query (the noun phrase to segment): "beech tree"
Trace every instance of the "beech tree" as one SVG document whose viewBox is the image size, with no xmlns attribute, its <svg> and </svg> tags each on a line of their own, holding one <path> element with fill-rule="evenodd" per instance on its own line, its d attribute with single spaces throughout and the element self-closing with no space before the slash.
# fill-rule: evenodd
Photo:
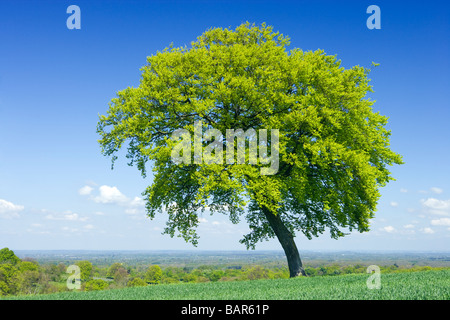
<svg viewBox="0 0 450 320">
<path fill-rule="evenodd" d="M 246 23 L 234 29 L 210 28 L 188 46 L 178 48 L 171 46 L 147 58 L 138 87 L 129 87 L 118 92 L 110 104 L 106 115 L 100 115 L 97 127 L 103 154 L 112 158 L 113 166 L 119 150 L 126 146 L 129 165 L 135 165 L 145 178 L 149 167 L 153 170 L 152 182 L 143 193 L 148 216 L 153 219 L 158 212 L 168 216 L 164 234 L 180 236 L 194 245 L 198 244 L 197 228 L 200 215 L 206 210 L 227 215 L 234 224 L 245 218 L 251 231 L 240 240 L 249 249 L 254 249 L 257 242 L 277 237 L 286 255 L 291 278 L 305 273 L 294 239 L 296 232 L 301 232 L 309 239 L 327 231 L 335 240 L 352 231 L 367 232 L 380 196 L 379 189 L 393 179 L 388 167 L 402 162 L 401 156 L 389 150 L 390 131 L 386 130 L 387 118 L 372 109 L 374 102 L 366 96 L 372 89 L 368 76 L 370 69 L 358 66 L 346 69 L 334 55 L 328 55 L 322 50 L 304 52 L 297 48 L 288 51 L 290 39 L 265 24 L 257 26 Z M 226 139 L 230 130 L 240 130 L 246 140 Z M 273 173 L 263 173 L 268 167 L 268 156 L 277 161 Z M 250 134 L 267 130 L 266 137 Z M 259 158 L 251 154 L 255 145 Z M 245 149 L 244 158 L 237 153 Z M 229 150 L 236 153 L 230 157 Z"/>
</svg>

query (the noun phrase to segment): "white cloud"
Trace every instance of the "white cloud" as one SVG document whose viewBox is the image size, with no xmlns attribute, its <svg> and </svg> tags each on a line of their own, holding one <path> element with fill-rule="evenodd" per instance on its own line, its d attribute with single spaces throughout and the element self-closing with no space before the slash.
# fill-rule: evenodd
<svg viewBox="0 0 450 320">
<path fill-rule="evenodd" d="M 142 198 L 138 197 L 135 197 L 134 199 L 124 204 L 127 208 L 125 211 L 125 213 L 133 215 L 141 213 L 144 213 L 145 203 L 145 202 Z"/>
<path fill-rule="evenodd" d="M 94 228 L 95 227 L 91 224 L 88 224 L 84 226 L 84 228 L 89 230 Z"/>
<path fill-rule="evenodd" d="M 75 232 L 78 232 L 78 229 L 76 228 L 71 228 L 66 226 L 61 228 L 64 232 L 73 232 L 71 233 Z"/>
<path fill-rule="evenodd" d="M 145 206 L 145 202 L 142 198 L 138 197 L 135 197 L 134 199 L 130 201 L 129 205 L 133 207 L 143 207 Z"/>
<path fill-rule="evenodd" d="M 126 210 L 125 208 L 125 213 L 131 215 L 136 215 L 143 212 L 141 211 L 143 210 L 136 208 L 127 208 Z"/>
<path fill-rule="evenodd" d="M 442 226 L 450 226 L 450 218 L 439 218 L 441 219 L 437 219 L 431 220 L 431 224 L 433 225 Z"/>
<path fill-rule="evenodd" d="M 80 195 L 89 195 L 93 190 L 93 188 L 89 186 L 87 186 L 87 185 L 79 189 L 79 191 L 78 191 Z"/>
<path fill-rule="evenodd" d="M 403 227 L 406 229 L 413 229 L 415 226 L 412 224 L 408 224 Z"/>
<path fill-rule="evenodd" d="M 82 217 L 77 214 L 70 211 L 67 211 L 61 214 L 51 214 L 53 213 L 48 214 L 45 218 L 49 220 L 55 220 L 74 221 L 84 221 L 88 220 L 88 217 Z"/>
<path fill-rule="evenodd" d="M 433 198 L 429 198 L 425 200 L 422 199 L 421 201 L 427 212 L 432 213 L 430 214 L 449 216 L 450 214 L 450 200 L 440 200 Z"/>
<path fill-rule="evenodd" d="M 398 203 L 394 201 L 391 201 L 390 204 L 392 207 L 398 207 Z"/>
<path fill-rule="evenodd" d="M 39 228 L 44 226 L 43 225 L 38 223 L 34 223 L 30 225 L 33 227 Z"/>
<path fill-rule="evenodd" d="M 1 199 L 0 200 L 0 217 L 3 218 L 7 218 L 7 219 L 11 218 L 20 217 L 19 216 L 18 212 L 23 210 L 25 206 L 20 205 L 12 204 L 14 203 Z"/>
<path fill-rule="evenodd" d="M 384 231 L 389 233 L 393 233 L 397 230 L 392 226 L 387 226 L 381 229 Z"/>
<path fill-rule="evenodd" d="M 427 227 L 425 229 L 424 227 L 421 231 L 426 234 L 431 234 L 435 233 L 434 230 L 430 229 L 432 228 Z"/>
<path fill-rule="evenodd" d="M 407 189 L 403 188 L 402 189 L 401 187 L 400 192 L 405 193 L 409 192 L 408 191 Z"/>
<path fill-rule="evenodd" d="M 209 234 L 214 234 L 218 236 L 228 234 L 240 234 L 242 235 L 246 233 L 239 229 L 235 226 L 235 225 L 229 222 L 216 220 L 209 221 L 202 217 L 199 217 L 201 232 L 205 232 Z"/>
<path fill-rule="evenodd" d="M 99 195 L 95 196 L 91 196 L 90 199 L 97 203 L 108 204 L 113 204 L 118 205 L 125 208 L 125 213 L 129 215 L 134 215 L 141 214 L 145 212 L 145 201 L 139 197 L 135 197 L 131 199 L 124 195 L 116 186 L 111 186 L 103 185 L 99 187 Z M 99 215 L 103 215 L 105 213 L 99 212 L 95 213 Z M 92 190 L 90 190 L 86 195 L 90 194 Z M 91 188 L 87 186 L 80 189 L 80 190 L 87 187 Z"/>
<path fill-rule="evenodd" d="M 121 204 L 125 203 L 129 201 L 127 197 L 118 190 L 116 186 L 112 187 L 105 185 L 103 185 L 99 187 L 99 189 L 100 195 L 93 198 L 94 201 L 98 203 L 104 203 Z"/>
<path fill-rule="evenodd" d="M 436 187 L 432 187 L 431 190 L 433 192 L 437 194 L 440 194 L 444 191 L 440 188 Z"/>
</svg>

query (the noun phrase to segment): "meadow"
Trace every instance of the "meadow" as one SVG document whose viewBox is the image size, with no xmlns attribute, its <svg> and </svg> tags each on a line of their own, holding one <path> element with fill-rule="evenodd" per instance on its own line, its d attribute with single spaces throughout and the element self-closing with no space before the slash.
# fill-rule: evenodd
<svg viewBox="0 0 450 320">
<path fill-rule="evenodd" d="M 381 274 L 381 289 L 368 289 L 366 282 L 370 274 L 350 274 L 333 276 L 313 277 L 303 277 L 288 279 L 271 279 L 244 281 L 164 284 L 117 289 L 83 292 L 63 292 L 51 294 L 27 295 L 6 297 L 2 299 L 25 300 L 450 300 L 450 269 Z"/>
</svg>

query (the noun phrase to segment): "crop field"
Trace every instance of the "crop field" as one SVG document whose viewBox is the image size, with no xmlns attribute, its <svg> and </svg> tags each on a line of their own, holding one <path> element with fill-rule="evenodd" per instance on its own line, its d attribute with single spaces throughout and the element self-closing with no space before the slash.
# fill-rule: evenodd
<svg viewBox="0 0 450 320">
<path fill-rule="evenodd" d="M 369 274 L 356 274 L 316 277 L 302 277 L 290 279 L 278 279 L 243 281 L 152 285 L 141 287 L 85 292 L 66 292 L 43 295 L 27 295 L 10 297 L 6 299 L 53 300 L 203 300 L 450 300 L 450 269 L 438 270 L 381 274 L 381 289 L 369 289 L 366 284 Z"/>
</svg>

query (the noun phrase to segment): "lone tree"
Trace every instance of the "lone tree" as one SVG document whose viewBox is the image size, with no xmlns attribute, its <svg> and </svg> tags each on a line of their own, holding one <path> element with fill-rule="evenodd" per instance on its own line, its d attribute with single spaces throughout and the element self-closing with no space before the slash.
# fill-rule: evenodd
<svg viewBox="0 0 450 320">
<path fill-rule="evenodd" d="M 244 216 L 251 231 L 239 241 L 253 250 L 257 242 L 277 237 L 286 253 L 291 278 L 305 273 L 294 239 L 295 231 L 300 231 L 309 239 L 328 230 L 333 239 L 344 236 L 346 231 L 367 232 L 380 195 L 378 189 L 393 179 L 386 166 L 402 163 L 401 156 L 388 149 L 390 132 L 385 128 L 388 118 L 372 111 L 373 102 L 365 96 L 372 91 L 368 77 L 369 69 L 357 66 L 345 70 L 338 59 L 321 51 L 305 52 L 299 49 L 287 50 L 289 39 L 264 24 L 257 26 L 244 23 L 234 30 L 213 28 L 205 32 L 189 47 L 176 48 L 172 46 L 147 58 L 147 65 L 141 68 L 142 75 L 139 86 L 124 89 L 111 101 L 107 115 L 101 115 L 97 127 L 103 154 L 112 157 L 112 167 L 122 146 L 127 145 L 127 158 L 146 176 L 146 167 L 151 163 L 154 173 L 152 184 L 143 192 L 149 217 L 153 219 L 158 211 L 169 215 L 164 232 L 172 237 L 176 234 L 196 246 L 199 238 L 196 232 L 201 212 L 224 213 L 236 224 Z M 251 158 L 251 148 L 258 139 L 249 131 L 262 129 L 278 133 L 278 141 L 259 138 L 259 159 Z M 276 170 L 271 174 L 261 174 L 269 154 L 277 156 Z M 245 131 L 243 142 L 223 138 L 230 129 Z M 229 162 L 229 150 L 238 152 L 244 146 L 245 160 L 233 157 Z M 174 161 L 174 153 L 185 156 L 188 161 Z M 202 161 L 207 155 L 215 161 Z M 190 141 L 194 136 L 194 144 L 182 144 Z M 183 129 L 184 134 L 174 134 Z M 194 126 L 201 123 L 200 130 Z"/>
</svg>

